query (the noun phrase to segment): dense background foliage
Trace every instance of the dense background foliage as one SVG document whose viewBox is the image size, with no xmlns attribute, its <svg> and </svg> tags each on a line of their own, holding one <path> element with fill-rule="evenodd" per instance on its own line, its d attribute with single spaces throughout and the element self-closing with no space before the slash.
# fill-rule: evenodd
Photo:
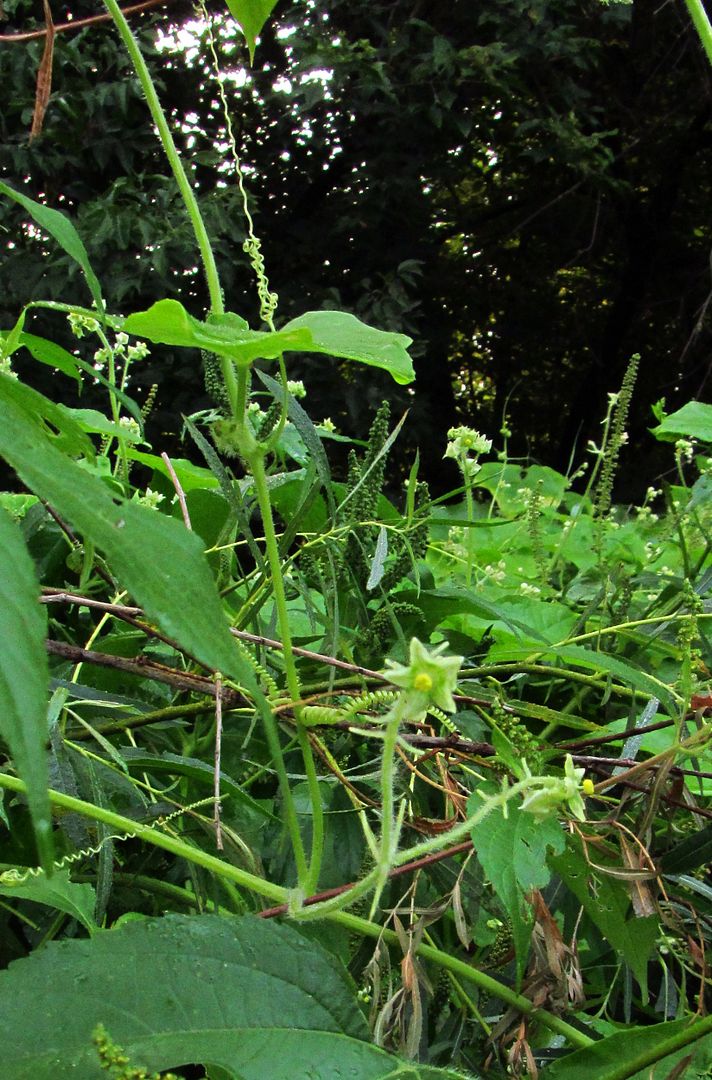
<svg viewBox="0 0 712 1080">
<path fill-rule="evenodd" d="M 413 404 L 403 448 L 419 445 L 426 475 L 442 491 L 455 477 L 441 465 L 436 436 L 457 420 L 472 421 L 492 435 L 508 411 L 514 454 L 532 452 L 543 462 L 565 469 L 575 440 L 596 439 L 606 393 L 618 387 L 631 352 L 642 353 L 643 371 L 631 423 L 631 457 L 621 495 L 641 495 L 639 464 L 649 460 L 650 405 L 664 395 L 670 409 L 709 391 L 709 335 L 706 318 L 709 291 L 710 75 L 682 2 L 603 6 L 594 0 L 539 0 L 532 2 L 436 3 L 307 0 L 277 8 L 252 71 L 246 71 L 237 29 L 226 26 L 220 41 L 240 150 L 247 164 L 268 266 L 281 299 L 281 319 L 310 307 L 343 307 L 378 325 L 413 335 L 418 379 L 414 400 L 400 394 L 397 408 Z M 27 191 L 74 209 L 108 296 L 124 308 L 145 306 L 159 295 L 196 296 L 198 309 L 205 303 L 189 232 L 116 34 L 108 24 L 57 35 L 52 93 L 42 136 L 27 145 L 41 41 L 3 46 L 0 52 L 1 83 L 12 88 L 0 120 L 0 176 L 23 177 Z M 153 51 L 157 26 L 190 24 L 192 12 L 180 4 L 134 17 L 169 111 L 182 125 L 231 307 L 255 311 L 241 251 L 242 229 L 234 187 L 221 181 L 223 124 L 205 55 L 188 45 L 186 56 Z M 13 236 L 3 261 L 2 324 L 39 286 L 53 296 L 66 283 L 70 264 L 32 236 Z M 385 378 L 344 396 L 331 373 L 308 373 L 315 415 L 329 415 L 349 433 L 359 432 L 388 388 Z M 147 385 L 169 369 L 171 391 L 162 384 L 155 422 L 170 432 L 175 411 L 191 411 L 203 391 L 194 360 L 172 355 L 145 372 Z M 4 0 L 5 32 L 29 29 L 37 13 L 26 0 Z M 2 220 L 12 233 L 18 214 L 3 205 Z M 79 3 L 70 7 L 74 19 L 95 11 Z M 54 11 L 55 23 L 66 20 L 65 5 Z"/>
<path fill-rule="evenodd" d="M 6 1023 L 2 1080 L 198 1080 L 456 1080 L 491 1077 L 702 1080 L 712 1070 L 712 879 L 712 684 L 712 406 L 706 403 L 708 72 L 681 4 L 375 4 L 311 1 L 278 6 L 249 68 L 241 34 L 217 4 L 202 20 L 182 5 L 133 16 L 193 181 L 178 198 L 146 111 L 147 101 L 179 186 L 183 176 L 139 52 L 130 67 L 105 23 L 58 30 L 51 95 L 38 38 L 2 43 L 0 68 L 18 87 L 1 119 L 2 297 L 0 301 L 0 454 L 9 479 L 0 497 L 0 1007 Z M 228 0 L 252 50 L 271 0 Z M 215 69 L 223 73 L 244 168 L 238 169 L 216 94 Z M 33 20 L 24 3 L 5 0 L 4 22 L 23 29 Z M 36 86 L 48 105 L 43 131 L 28 135 Z M 114 0 L 105 0 L 130 54 L 135 45 Z M 263 247 L 241 202 L 244 182 Z M 266 272 L 282 297 L 275 322 Z M 221 41 L 213 67 L 208 25 Z M 712 62 L 712 24 L 700 36 Z"/>
</svg>

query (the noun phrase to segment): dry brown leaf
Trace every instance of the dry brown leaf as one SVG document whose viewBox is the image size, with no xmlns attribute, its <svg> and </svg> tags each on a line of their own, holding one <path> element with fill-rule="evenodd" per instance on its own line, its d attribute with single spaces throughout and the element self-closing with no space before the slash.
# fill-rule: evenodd
<svg viewBox="0 0 712 1080">
<path fill-rule="evenodd" d="M 46 25 L 45 47 L 37 75 L 35 103 L 29 141 L 31 142 L 41 134 L 52 87 L 52 73 L 55 30 L 51 11 L 48 0 L 43 0 Z"/>
<path fill-rule="evenodd" d="M 637 877 L 627 881 L 628 888 L 634 912 L 637 917 L 643 917 L 656 914 L 657 910 L 652 892 L 646 881 Z M 629 844 L 622 832 L 618 836 L 624 863 L 627 869 L 634 871 L 645 870 L 644 863 L 649 862 L 649 857 L 639 848 Z"/>
</svg>

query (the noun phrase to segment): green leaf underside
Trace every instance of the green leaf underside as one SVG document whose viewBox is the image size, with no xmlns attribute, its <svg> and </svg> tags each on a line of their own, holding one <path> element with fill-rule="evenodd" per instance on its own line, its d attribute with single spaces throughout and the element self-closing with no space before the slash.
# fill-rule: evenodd
<svg viewBox="0 0 712 1080">
<path fill-rule="evenodd" d="M 0 400 L 0 451 L 30 490 L 50 501 L 60 514 L 103 552 L 109 566 L 146 612 L 161 628 L 205 664 L 239 680 L 245 686 L 254 691 L 254 678 L 235 648 L 199 538 L 177 521 L 112 493 L 107 486 L 56 450 L 28 416 L 12 402 Z"/>
<path fill-rule="evenodd" d="M 258 359 L 273 360 L 285 352 L 321 353 L 382 368 L 390 373 L 396 382 L 406 384 L 414 380 L 412 364 L 406 350 L 412 340 L 404 335 L 378 330 L 364 324 L 348 313 L 324 311 L 309 312 L 275 332 L 251 331 L 240 317 L 232 313 L 211 317 L 209 322 L 203 323 L 191 316 L 178 301 L 167 299 L 156 302 L 147 311 L 132 314 L 123 321 L 123 331 L 159 344 L 196 348 L 226 357 L 241 365 L 247 365 Z"/>
<path fill-rule="evenodd" d="M 17 347 L 24 346 L 38 362 L 50 366 L 75 379 L 79 387 L 81 387 L 81 378 L 76 360 L 66 349 L 44 338 L 23 332 L 19 332 L 17 336 Z M 8 334 L 0 333 L 7 343 Z"/>
<path fill-rule="evenodd" d="M 3 1080 L 95 1080 L 98 1070 L 90 1034 L 100 1022 L 133 1061 L 155 1071 L 193 1062 L 207 1062 L 237 1071 L 246 1080 L 292 1080 L 299 1077 L 328 1080 L 344 1075 L 357 1080 L 380 1080 L 397 1069 L 397 1060 L 368 1041 L 369 1033 L 349 976 L 330 953 L 292 928 L 251 917 L 171 916 L 127 923 L 118 930 L 98 932 L 91 940 L 55 942 L 0 974 L 0 1009 L 4 1024 Z M 432 1077 L 455 1075 L 432 1070 Z"/>
<path fill-rule="evenodd" d="M 50 234 L 65 252 L 79 265 L 83 272 L 93 299 L 99 312 L 103 310 L 103 302 L 99 282 L 90 264 L 88 254 L 82 240 L 70 219 L 62 213 L 35 201 L 0 181 L 0 192 L 12 199 L 23 207 L 43 230 Z"/>
<path fill-rule="evenodd" d="M 45 648 L 47 629 L 46 610 L 38 604 L 39 588 L 32 562 L 18 527 L 4 510 L 0 511 L 0 733 L 27 785 L 29 806 L 41 861 L 46 868 L 51 864 L 53 855 L 50 803 L 47 796 L 48 770 L 45 745 L 47 738 L 46 706 L 49 674 Z"/>
<path fill-rule="evenodd" d="M 73 456 L 83 456 L 94 459 L 94 447 L 87 435 L 78 422 L 72 415 L 70 410 L 61 405 L 56 404 L 34 389 L 4 373 L 0 373 L 0 398 L 5 398 L 14 402 L 35 420 L 40 419 L 49 425 L 48 434 L 53 428 L 58 434 L 52 436 L 58 448 Z"/>
</svg>

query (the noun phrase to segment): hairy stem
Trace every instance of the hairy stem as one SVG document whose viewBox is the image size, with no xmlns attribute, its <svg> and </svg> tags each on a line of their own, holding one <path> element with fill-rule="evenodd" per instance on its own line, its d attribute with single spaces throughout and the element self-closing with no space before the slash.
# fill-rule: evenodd
<svg viewBox="0 0 712 1080">
<path fill-rule="evenodd" d="M 297 737 L 303 758 L 310 798 L 312 814 L 312 840 L 311 857 L 308 869 L 299 874 L 299 883 L 305 894 L 313 893 L 317 887 L 323 853 L 324 838 L 323 811 L 316 767 L 307 731 L 301 720 L 301 689 L 292 646 L 288 610 L 278 543 L 269 495 L 262 451 L 257 451 L 248 458 L 248 463 L 253 479 L 260 513 L 262 518 L 266 553 L 271 576 L 273 593 L 280 633 L 284 650 L 284 661 L 287 687 L 293 703 Z M 298 843 L 294 853 L 303 848 L 290 791 L 284 793 L 286 809 L 293 819 L 288 821 L 293 844 Z"/>
</svg>

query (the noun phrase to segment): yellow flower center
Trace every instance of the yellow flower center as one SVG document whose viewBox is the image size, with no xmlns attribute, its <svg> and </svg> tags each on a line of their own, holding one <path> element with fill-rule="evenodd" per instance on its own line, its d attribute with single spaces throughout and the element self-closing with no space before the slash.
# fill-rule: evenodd
<svg viewBox="0 0 712 1080">
<path fill-rule="evenodd" d="M 428 692 L 432 689 L 433 683 L 432 677 L 423 671 L 415 676 L 413 684 L 415 690 L 422 692 Z"/>
</svg>

